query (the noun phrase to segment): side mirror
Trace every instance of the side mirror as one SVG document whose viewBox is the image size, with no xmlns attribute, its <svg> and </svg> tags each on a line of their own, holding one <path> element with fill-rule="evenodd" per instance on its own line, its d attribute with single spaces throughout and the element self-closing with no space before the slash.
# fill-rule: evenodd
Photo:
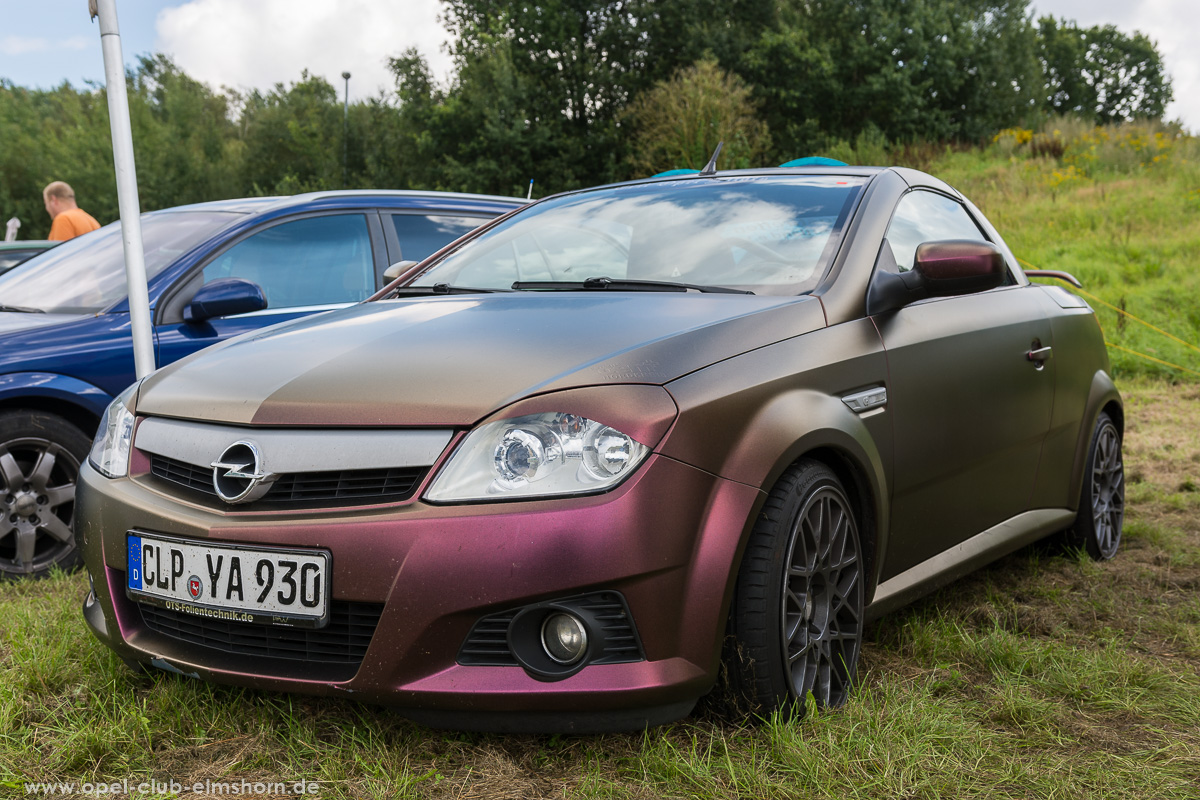
<svg viewBox="0 0 1200 800">
<path fill-rule="evenodd" d="M 258 284 L 239 278 L 225 278 L 209 282 L 198 290 L 182 313 L 185 322 L 198 323 L 212 318 L 263 310 L 268 304 L 262 289 Z"/>
<path fill-rule="evenodd" d="M 418 264 L 420 262 L 413 260 L 402 260 L 391 265 L 384 271 L 383 276 L 386 282 L 391 282 Z"/>
<path fill-rule="evenodd" d="M 900 274 L 877 268 L 867 294 L 867 313 L 871 316 L 900 308 L 921 299 L 976 293 L 1002 286 L 1007 275 L 1007 270 L 1003 256 L 999 249 L 991 243 L 969 240 L 948 240 L 923 243 L 916 249 L 914 269 Z M 891 250 L 887 248 L 887 256 L 891 258 Z"/>
</svg>

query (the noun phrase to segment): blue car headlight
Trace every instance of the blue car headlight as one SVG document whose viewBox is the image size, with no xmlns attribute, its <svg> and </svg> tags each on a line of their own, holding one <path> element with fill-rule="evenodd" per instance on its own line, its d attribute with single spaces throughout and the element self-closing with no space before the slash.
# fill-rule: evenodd
<svg viewBox="0 0 1200 800">
<path fill-rule="evenodd" d="M 137 382 L 118 395 L 105 411 L 101 419 L 98 431 L 88 458 L 92 467 L 109 478 L 125 477 L 128 472 L 130 451 L 135 417 L 128 406 L 138 387 Z"/>
</svg>

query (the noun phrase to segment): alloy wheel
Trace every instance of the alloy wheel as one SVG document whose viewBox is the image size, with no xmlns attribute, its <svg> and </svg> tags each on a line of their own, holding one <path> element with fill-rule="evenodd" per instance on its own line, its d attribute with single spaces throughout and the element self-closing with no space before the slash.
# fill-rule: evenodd
<svg viewBox="0 0 1200 800">
<path fill-rule="evenodd" d="M 1092 467 L 1092 512 L 1096 543 L 1102 558 L 1112 558 L 1118 547 L 1122 528 L 1124 507 L 1124 475 L 1120 436 L 1112 421 L 1105 420 L 1096 437 L 1095 452 Z"/>
<path fill-rule="evenodd" d="M 862 570 L 853 516 L 844 495 L 834 487 L 826 486 L 812 494 L 801 511 L 786 559 L 787 569 L 782 600 L 782 644 L 793 694 L 801 703 L 811 692 L 818 706 L 836 706 L 844 703 L 849 694 L 861 641 L 862 621 Z"/>
<path fill-rule="evenodd" d="M 14 577 L 41 572 L 60 562 L 76 548 L 71 523 L 75 489 L 80 463 L 77 458 L 61 444 L 42 437 L 24 437 L 0 444 L 0 507 L 4 515 L 0 518 L 0 572 Z"/>
</svg>

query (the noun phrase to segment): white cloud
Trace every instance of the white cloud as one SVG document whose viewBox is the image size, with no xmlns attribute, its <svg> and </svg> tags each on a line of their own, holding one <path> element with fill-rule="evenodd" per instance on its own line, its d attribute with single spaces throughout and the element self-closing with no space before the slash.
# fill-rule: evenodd
<svg viewBox="0 0 1200 800">
<path fill-rule="evenodd" d="M 50 43 L 46 38 L 14 36 L 10 35 L 0 39 L 0 53 L 13 56 L 45 51 L 50 48 Z"/>
<path fill-rule="evenodd" d="M 1136 6 L 1136 10 L 1131 16 L 1131 27 L 1144 33 L 1157 43 L 1167 71 L 1171 78 L 1175 101 L 1167 107 L 1167 118 L 1181 118 L 1191 131 L 1200 133 L 1200 55 L 1196 48 L 1196 40 L 1200 32 L 1200 15 L 1193 0 L 1146 0 Z"/>
<path fill-rule="evenodd" d="M 405 0 L 399 3 L 374 0 L 259 0 L 193 0 L 177 7 L 161 10 L 156 17 L 156 51 L 170 53 L 178 65 L 191 76 L 214 86 L 269 89 L 277 83 L 287 84 L 299 80 L 302 70 L 323 77 L 341 91 L 343 70 L 351 72 L 350 95 L 352 100 L 376 95 L 382 89 L 393 90 L 393 80 L 385 61 L 416 45 L 433 66 L 435 74 L 442 79 L 450 72 L 450 60 L 441 47 L 447 36 L 436 20 L 439 0 Z"/>
</svg>

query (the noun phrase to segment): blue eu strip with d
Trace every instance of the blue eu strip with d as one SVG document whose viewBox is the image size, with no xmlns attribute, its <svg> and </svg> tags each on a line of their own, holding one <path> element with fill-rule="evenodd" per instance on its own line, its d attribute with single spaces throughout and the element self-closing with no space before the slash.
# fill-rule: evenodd
<svg viewBox="0 0 1200 800">
<path fill-rule="evenodd" d="M 142 541 L 140 536 L 129 536 L 127 540 L 128 544 L 128 558 L 127 571 L 129 588 L 139 590 L 143 588 L 142 563 Z"/>
</svg>

